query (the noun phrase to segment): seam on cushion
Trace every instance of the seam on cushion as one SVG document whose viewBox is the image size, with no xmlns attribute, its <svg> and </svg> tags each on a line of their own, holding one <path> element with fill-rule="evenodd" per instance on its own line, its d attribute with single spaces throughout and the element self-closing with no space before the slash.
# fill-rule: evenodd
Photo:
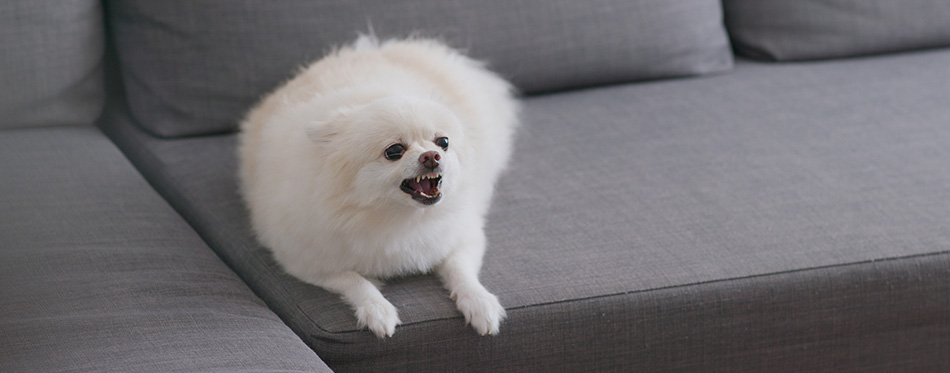
<svg viewBox="0 0 950 373">
<path fill-rule="evenodd" d="M 200 221 L 191 219 L 187 206 L 183 207 L 173 201 L 187 200 L 182 192 L 181 184 L 168 170 L 167 164 L 141 144 L 137 147 L 141 150 L 131 149 L 125 149 L 124 142 L 118 141 L 113 141 L 122 151 L 128 160 L 136 166 L 136 170 L 146 181 L 153 190 L 158 193 L 173 210 L 184 220 L 203 242 L 248 288 L 273 313 L 286 322 L 250 283 L 212 244 L 202 229 L 199 229 Z M 121 122 L 108 125 L 116 131 L 138 131 L 147 136 L 147 131 L 137 126 L 136 120 L 126 112 L 113 112 L 108 120 Z M 321 327 L 308 313 L 300 309 L 299 302 L 294 301 L 294 307 L 312 326 L 325 333 L 331 334 L 334 333 Z M 151 163 L 150 169 L 157 170 L 156 180 L 142 170 L 148 168 L 139 168 L 139 163 L 136 158 L 140 159 L 143 166 Z M 275 286 L 285 299 L 294 299 L 282 286 Z M 123 121 L 132 122 L 136 127 L 131 129 L 114 128 L 122 125 Z M 260 258 L 255 255 L 250 255 L 260 265 L 267 267 L 266 263 L 262 262 Z M 125 137 L 140 141 L 135 133 Z M 130 157 L 126 150 L 138 155 Z M 159 139 L 159 141 L 174 141 L 175 139 Z M 211 223 L 218 223 L 217 219 L 212 219 Z M 113 131 L 102 131 L 107 133 Z"/>
<path fill-rule="evenodd" d="M 278 288 L 282 295 L 285 299 L 293 299 L 294 307 L 305 319 L 309 321 L 312 326 L 325 333 L 333 333 L 325 329 L 311 317 L 310 313 L 307 312 L 301 308 L 300 303 L 297 298 L 290 294 L 284 286 L 274 286 L 270 288 Z M 263 268 L 268 268 L 269 264 L 261 259 L 261 257 L 252 253 L 247 253 L 251 258 Z M 242 279 L 256 296 L 267 304 L 263 297 L 257 293 L 254 289 L 240 274 L 234 267 L 232 271 L 236 273 L 238 277 Z M 213 226 L 225 226 L 217 219 L 212 219 Z M 205 242 L 219 257 L 221 256 L 213 247 L 210 242 Z M 266 305 L 272 312 L 280 317 L 280 316 L 270 305 Z M 280 269 L 281 273 L 284 273 L 282 267 Z M 222 259 L 227 265 L 227 260 Z M 200 233 L 199 231 L 199 236 L 204 236 Z M 291 326 L 287 324 L 288 328 Z"/>
<path fill-rule="evenodd" d="M 188 207 L 182 207 L 182 209 L 179 214 L 203 240 L 208 248 L 218 256 L 246 285 L 270 310 L 280 318 L 280 316 L 264 298 L 247 279 L 242 276 L 240 271 L 229 263 L 229 261 L 223 256 L 218 251 L 209 239 L 205 237 L 203 230 L 199 229 L 200 225 L 200 217 L 193 222 L 188 217 L 192 214 L 186 214 Z M 325 329 L 300 307 L 300 302 L 294 297 L 282 286 L 271 286 L 271 290 L 276 288 L 281 293 L 281 297 L 288 299 L 294 299 L 294 307 L 300 315 L 309 322 L 315 328 L 325 333 L 332 334 L 332 332 Z M 167 177 L 163 178 L 170 183 L 171 189 L 170 193 L 179 195 L 179 200 L 188 200 L 184 195 L 182 185 L 177 178 L 165 171 L 167 169 L 166 164 L 158 160 L 161 166 L 162 172 Z M 264 262 L 259 256 L 248 252 L 248 256 L 263 268 L 269 267 L 268 263 Z M 223 226 L 219 220 L 215 218 L 211 218 L 209 222 L 213 226 Z M 168 199 L 169 204 L 178 210 L 174 203 L 172 203 L 173 199 Z M 151 156 L 157 160 L 151 152 L 147 152 Z M 192 216 L 201 216 L 199 214 Z M 240 259 L 236 257 L 232 259 Z"/>
<path fill-rule="evenodd" d="M 661 290 L 665 290 L 732 281 L 769 277 L 779 275 L 797 273 L 834 268 L 840 268 L 852 266 L 858 266 L 867 264 L 936 256 L 946 255 L 950 254 L 950 250 L 942 251 L 876 259 L 872 259 L 860 261 L 811 267 L 772 272 L 761 274 L 700 281 L 690 283 L 664 286 L 653 288 L 608 294 L 588 297 L 518 306 L 509 308 L 509 310 L 520 309 L 579 301 L 633 294 L 644 293 Z"/>
<path fill-rule="evenodd" d="M 560 304 L 598 299 L 657 291 L 733 281 L 769 277 L 779 275 L 812 271 L 833 268 L 838 268 L 901 260 L 950 255 L 950 250 L 926 253 L 876 259 L 872 259 L 860 261 L 796 269 L 744 276 L 725 278 L 681 284 L 657 287 L 653 288 L 578 298 L 525 305 L 506 308 L 509 311 Z M 462 315 L 451 317 L 425 320 L 409 323 L 399 324 L 403 326 L 415 325 L 448 320 L 461 319 Z"/>
</svg>

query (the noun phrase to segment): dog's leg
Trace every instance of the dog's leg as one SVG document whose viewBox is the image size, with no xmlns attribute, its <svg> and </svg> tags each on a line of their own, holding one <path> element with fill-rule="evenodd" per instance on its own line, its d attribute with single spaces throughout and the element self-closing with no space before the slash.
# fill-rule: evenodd
<svg viewBox="0 0 950 373">
<path fill-rule="evenodd" d="M 328 290 L 341 294 L 343 299 L 354 309 L 359 327 L 367 327 L 380 338 L 393 335 L 395 328 L 400 322 L 396 308 L 386 299 L 375 285 L 357 272 L 347 271 L 338 274 L 311 279 L 313 283 Z"/>
<path fill-rule="evenodd" d="M 480 269 L 485 246 L 484 232 L 479 231 L 477 235 L 452 252 L 436 269 L 450 295 L 467 322 L 481 335 L 492 335 L 498 333 L 500 323 L 506 316 L 505 310 L 498 301 L 497 297 L 488 291 L 480 282 L 477 277 Z"/>
</svg>

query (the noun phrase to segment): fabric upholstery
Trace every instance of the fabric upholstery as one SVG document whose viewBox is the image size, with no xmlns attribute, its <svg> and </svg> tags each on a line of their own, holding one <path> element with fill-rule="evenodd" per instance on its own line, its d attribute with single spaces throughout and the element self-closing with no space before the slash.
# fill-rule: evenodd
<svg viewBox="0 0 950 373">
<path fill-rule="evenodd" d="M 728 31 L 738 53 L 748 56 L 779 61 L 821 59 L 914 50 L 918 49 L 950 46 L 950 2 L 943 0 L 905 0 L 901 1 L 879 0 L 723 0 Z"/>
<path fill-rule="evenodd" d="M 326 366 L 274 313 L 269 310 L 150 186 L 106 137 L 92 126 L 0 130 L 0 297 L 0 372 L 100 371 L 329 371 Z"/>
<path fill-rule="evenodd" d="M 78 0 L 65 2 L 58 0 L 3 0 L 0 5 L 0 88 L 0 128 L 49 125 L 91 124 L 101 112 L 104 97 L 102 76 L 103 42 L 103 12 L 99 0 Z"/>
<path fill-rule="evenodd" d="M 732 56 L 722 22 L 721 6 L 717 0 L 680 0 L 675 2 L 600 0 L 591 1 L 503 0 L 481 1 L 300 1 L 265 2 L 249 0 L 235 1 L 135 0 L 112 2 L 109 8 L 133 115 L 152 133 L 166 137 L 231 132 L 254 101 L 290 77 L 295 70 L 372 29 L 381 39 L 417 35 L 440 38 L 484 61 L 527 93 L 622 82 L 723 71 L 731 66 Z"/>
<path fill-rule="evenodd" d="M 832 367 L 946 368 L 950 305 L 948 280 L 950 188 L 950 128 L 946 124 L 950 50 L 867 59 L 778 65 L 742 61 L 730 75 L 651 82 L 533 97 L 525 101 L 524 122 L 509 172 L 501 179 L 487 225 L 489 244 L 481 279 L 509 311 L 500 336 L 482 339 L 466 326 L 437 279 L 428 274 L 389 281 L 382 292 L 399 309 L 402 322 L 392 340 L 379 341 L 368 331 L 358 329 L 351 311 L 336 295 L 285 276 L 266 251 L 254 241 L 236 185 L 235 135 L 172 140 L 157 139 L 139 130 L 128 113 L 113 111 L 105 125 L 109 134 L 220 255 L 333 368 L 343 370 L 381 368 L 412 371 L 434 366 L 451 370 L 503 370 L 508 364 L 553 369 L 649 371 L 691 368 L 695 370 L 804 370 Z"/>
</svg>

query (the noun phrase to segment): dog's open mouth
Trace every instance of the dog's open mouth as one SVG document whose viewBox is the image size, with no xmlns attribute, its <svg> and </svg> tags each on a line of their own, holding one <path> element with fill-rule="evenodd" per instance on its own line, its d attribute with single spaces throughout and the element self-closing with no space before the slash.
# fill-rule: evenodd
<svg viewBox="0 0 950 373">
<path fill-rule="evenodd" d="M 439 188 L 441 187 L 442 177 L 440 173 L 429 173 L 427 174 L 403 180 L 400 186 L 400 189 L 411 196 L 415 200 L 426 205 L 433 205 L 441 199 L 441 192 Z"/>
</svg>

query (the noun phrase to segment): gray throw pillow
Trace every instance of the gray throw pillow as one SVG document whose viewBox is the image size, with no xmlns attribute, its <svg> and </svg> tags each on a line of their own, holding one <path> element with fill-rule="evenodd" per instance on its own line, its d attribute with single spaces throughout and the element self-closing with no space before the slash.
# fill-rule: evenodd
<svg viewBox="0 0 950 373">
<path fill-rule="evenodd" d="M 50 125 L 91 124 L 100 114 L 104 99 L 102 68 L 104 43 L 102 9 L 98 0 L 1 0 L 0 5 L 0 128 Z"/>
<path fill-rule="evenodd" d="M 726 25 L 738 54 L 756 58 L 780 61 L 823 59 L 912 50 L 927 48 L 950 46 L 950 1 L 945 0 L 724 0 Z"/>
<path fill-rule="evenodd" d="M 165 138 L 233 131 L 241 117 L 258 98 L 270 91 L 300 67 L 369 30 L 370 24 L 381 39 L 414 35 L 440 38 L 484 61 L 526 93 L 539 93 L 587 86 L 717 72 L 731 68 L 732 56 L 722 21 L 722 12 L 719 0 L 686 0 L 668 1 L 646 0 L 483 0 L 479 1 L 367 0 L 335 1 L 181 0 L 130 0 L 108 3 L 120 62 L 133 116 L 147 131 Z"/>
</svg>

